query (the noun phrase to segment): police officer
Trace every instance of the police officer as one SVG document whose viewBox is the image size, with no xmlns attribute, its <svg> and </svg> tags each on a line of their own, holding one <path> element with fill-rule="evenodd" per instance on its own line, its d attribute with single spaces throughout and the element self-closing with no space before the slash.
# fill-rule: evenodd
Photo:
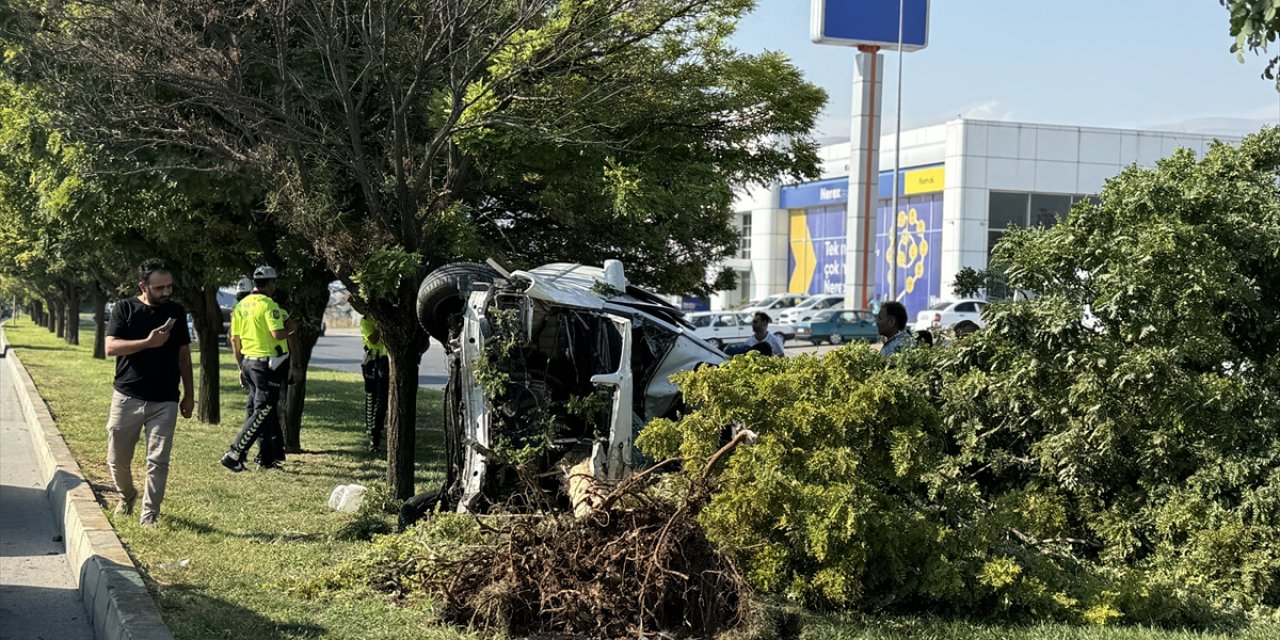
<svg viewBox="0 0 1280 640">
<path fill-rule="evenodd" d="M 373 319 L 367 315 L 360 319 L 360 328 L 365 354 L 362 365 L 365 393 L 365 429 L 369 439 L 369 451 L 377 451 L 383 445 L 388 403 L 389 381 L 389 357 L 387 347 L 383 344 L 380 333 Z"/>
<path fill-rule="evenodd" d="M 260 468 L 279 468 L 284 456 L 282 442 L 278 446 L 272 441 L 281 431 L 279 420 L 278 403 L 282 386 L 288 375 L 288 331 L 286 327 L 286 315 L 271 297 L 276 289 L 276 272 L 271 266 L 261 266 L 253 272 L 254 291 L 236 305 L 232 313 L 232 349 L 239 368 L 241 384 L 250 393 L 251 405 L 242 429 L 220 463 L 233 472 L 243 471 L 248 450 L 256 440 L 262 439 L 259 456 Z"/>
</svg>

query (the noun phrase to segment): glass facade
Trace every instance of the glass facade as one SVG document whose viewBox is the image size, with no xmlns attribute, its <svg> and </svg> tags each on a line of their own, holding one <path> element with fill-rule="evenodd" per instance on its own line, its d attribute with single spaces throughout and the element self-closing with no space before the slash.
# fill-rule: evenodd
<svg viewBox="0 0 1280 640">
<path fill-rule="evenodd" d="M 1067 215 L 1072 205 L 1080 200 L 1093 197 L 1085 194 L 1060 194 L 990 191 L 989 197 L 987 253 L 989 257 L 1000 237 L 1011 227 L 1050 227 Z"/>
</svg>

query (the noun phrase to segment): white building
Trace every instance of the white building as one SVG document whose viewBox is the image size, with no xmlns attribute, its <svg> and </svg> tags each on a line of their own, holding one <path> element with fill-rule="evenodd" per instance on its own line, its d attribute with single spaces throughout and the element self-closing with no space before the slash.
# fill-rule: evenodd
<svg viewBox="0 0 1280 640">
<path fill-rule="evenodd" d="M 961 267 L 985 268 L 991 248 L 1008 226 L 1052 225 L 1075 201 L 1100 191 L 1104 182 L 1130 164 L 1149 165 L 1185 146 L 1202 156 L 1214 139 L 1235 143 L 1239 138 L 1156 131 L 1094 128 L 959 119 L 942 124 L 902 132 L 898 215 L 891 215 L 895 140 L 892 134 L 881 136 L 879 167 L 879 199 L 874 246 L 867 256 L 874 256 L 875 299 L 887 299 L 890 285 L 890 226 L 896 224 L 898 250 L 897 293 L 911 315 L 937 301 L 955 298 L 950 287 Z M 777 185 L 741 195 L 735 205 L 741 237 L 738 255 L 726 263 L 738 273 L 739 288 L 715 295 L 711 308 L 727 308 L 775 293 L 846 293 L 846 251 L 855 236 L 848 227 L 850 143 L 822 147 L 822 179 L 813 183 Z"/>
</svg>

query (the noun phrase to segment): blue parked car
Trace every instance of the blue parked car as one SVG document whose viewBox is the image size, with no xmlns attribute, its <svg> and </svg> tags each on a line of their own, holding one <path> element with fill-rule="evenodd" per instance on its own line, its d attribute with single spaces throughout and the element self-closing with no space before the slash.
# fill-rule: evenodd
<svg viewBox="0 0 1280 640">
<path fill-rule="evenodd" d="M 825 310 L 817 313 L 808 320 L 795 323 L 796 339 L 809 341 L 816 345 L 826 342 L 836 345 L 853 340 L 873 342 L 879 339 L 874 314 L 866 310 Z"/>
</svg>

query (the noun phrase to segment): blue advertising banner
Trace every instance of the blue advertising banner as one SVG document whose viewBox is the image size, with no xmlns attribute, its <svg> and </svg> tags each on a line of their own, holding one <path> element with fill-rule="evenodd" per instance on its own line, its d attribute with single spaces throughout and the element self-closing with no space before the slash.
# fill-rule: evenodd
<svg viewBox="0 0 1280 640">
<path fill-rule="evenodd" d="M 928 42 L 928 22 L 929 0 L 811 0 L 811 20 L 810 31 L 811 41 L 815 43 L 848 46 L 868 45 L 897 51 L 900 31 L 899 16 L 900 5 L 902 10 L 901 31 L 902 51 L 913 51 L 925 48 Z"/>
<path fill-rule="evenodd" d="M 910 318 L 933 303 L 941 295 L 940 270 L 942 239 L 943 198 L 941 193 L 924 196 L 914 196 L 900 200 L 896 216 L 891 210 L 891 201 L 880 201 L 876 241 L 876 271 L 875 296 L 877 300 L 889 300 L 889 275 L 894 256 L 890 249 L 890 225 L 897 226 L 897 256 L 896 277 L 899 300 L 906 306 Z"/>
<path fill-rule="evenodd" d="M 682 296 L 680 302 L 680 309 L 684 312 L 697 312 L 710 310 L 710 304 L 708 298 L 697 296 Z"/>
<path fill-rule="evenodd" d="M 826 293 L 839 294 L 844 292 L 845 274 L 845 255 L 847 243 L 846 228 L 846 207 L 841 205 L 801 209 L 791 209 L 790 214 L 789 293 L 815 294 Z"/>
<path fill-rule="evenodd" d="M 780 207 L 784 209 L 795 209 L 833 204 L 846 203 L 849 196 L 849 181 L 847 177 L 843 177 L 784 187 L 780 191 Z"/>
</svg>

